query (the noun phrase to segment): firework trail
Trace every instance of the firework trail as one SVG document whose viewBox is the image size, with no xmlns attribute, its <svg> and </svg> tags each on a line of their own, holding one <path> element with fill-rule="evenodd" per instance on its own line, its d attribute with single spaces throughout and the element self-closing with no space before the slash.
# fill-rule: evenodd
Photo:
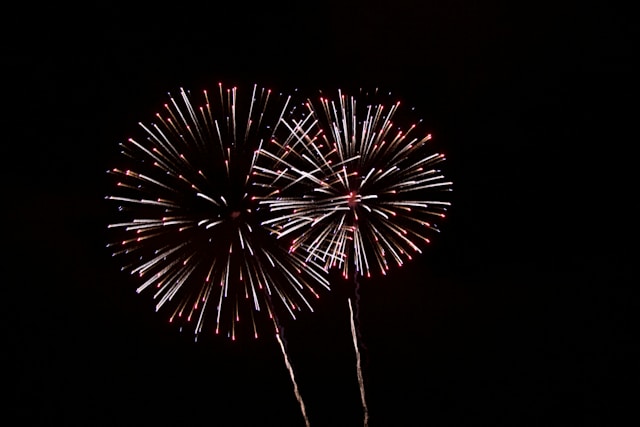
<svg viewBox="0 0 640 427">
<path fill-rule="evenodd" d="M 310 426 L 306 411 L 306 407 L 302 398 L 299 391 L 297 383 L 295 379 L 294 371 L 288 357 L 285 343 L 279 332 L 275 334 L 278 342 L 283 355 L 284 361 L 289 373 L 294 389 L 294 393 L 299 404 L 301 409 L 301 412 L 304 418 L 306 427 Z"/>
<path fill-rule="evenodd" d="M 265 199 L 270 190 L 253 183 L 256 160 L 263 144 L 289 137 L 290 130 L 281 124 L 290 110 L 291 98 L 254 85 L 250 96 L 240 96 L 236 88 L 225 88 L 220 83 L 213 93 L 203 91 L 200 105 L 192 103 L 190 92 L 181 89 L 177 98 L 172 95 L 151 124 L 139 123 L 142 135 L 121 144 L 121 166 L 108 171 L 115 181 L 113 194 L 105 197 L 117 205 L 116 220 L 108 226 L 115 237 L 109 247 L 138 282 L 137 292 L 151 294 L 156 303 L 156 310 L 166 313 L 169 321 L 192 330 L 196 340 L 203 333 L 223 334 L 233 340 L 240 335 L 257 337 L 264 323 L 281 340 L 277 322 L 281 312 L 293 320 L 301 310 L 313 311 L 311 301 L 319 297 L 321 289 L 329 289 L 325 267 L 316 260 L 291 252 L 272 236 L 264 225 L 272 213 L 256 201 Z M 263 163 L 260 170 L 276 173 Z"/>
<path fill-rule="evenodd" d="M 357 316 L 354 312 L 350 298 L 349 297 L 348 302 L 350 314 L 350 320 L 351 330 L 355 354 L 356 354 L 356 369 L 359 386 L 362 405 L 363 408 L 364 426 L 368 426 L 368 419 L 369 417 L 365 394 L 364 380 L 362 372 L 360 351 L 359 348 L 359 339 L 358 341 L 359 333 L 356 327 Z"/>
<path fill-rule="evenodd" d="M 273 217 L 263 222 L 278 238 L 289 240 L 291 253 L 303 252 L 306 260 L 315 260 L 328 268 L 339 268 L 344 277 L 371 276 L 373 271 L 385 275 L 392 265 L 401 266 L 430 241 L 430 235 L 439 232 L 437 223 L 443 219 L 450 204 L 446 196 L 452 185 L 439 168 L 446 156 L 432 150 L 431 134 L 423 130 L 421 121 L 413 121 L 408 114 L 400 113 L 400 102 L 381 102 L 379 92 L 361 93 L 359 97 L 345 95 L 339 90 L 335 100 L 322 96 L 315 100 L 309 99 L 296 114 L 282 122 L 291 132 L 286 140 L 272 140 L 268 147 L 260 150 L 255 172 L 264 187 L 272 190 L 259 202 L 273 212 Z M 357 352 L 357 322 L 353 321 L 353 334 Z M 367 409 L 362 392 L 366 423 Z M 361 371 L 357 368 L 362 391 Z"/>
</svg>

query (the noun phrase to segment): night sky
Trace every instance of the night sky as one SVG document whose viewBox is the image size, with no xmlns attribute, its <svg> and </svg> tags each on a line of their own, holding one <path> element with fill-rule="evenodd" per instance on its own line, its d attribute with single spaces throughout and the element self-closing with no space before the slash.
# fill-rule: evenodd
<svg viewBox="0 0 640 427">
<path fill-rule="evenodd" d="M 5 415 L 16 425 L 119 425 L 304 426 L 277 342 L 266 337 L 256 342 L 213 337 L 196 344 L 154 312 L 152 299 L 138 294 L 105 247 L 109 209 L 103 198 L 110 190 L 106 172 L 118 158 L 118 143 L 126 139 L 181 86 L 196 91 L 222 83 L 308 91 L 374 85 L 390 89 L 416 107 L 445 151 L 454 188 L 452 209 L 439 234 L 422 255 L 384 277 L 361 281 L 360 320 L 364 345 L 363 364 L 371 427 L 421 426 L 629 426 L 637 400 L 637 330 L 630 325 L 638 309 L 636 270 L 634 154 L 637 143 L 637 68 L 631 65 L 638 48 L 631 40 L 636 25 L 628 11 L 612 4 L 518 2 L 332 1 L 291 5 L 249 4 L 197 7 L 181 2 L 141 9 L 108 6 L 25 6 L 7 15 L 8 31 L 3 38 L 4 100 L 3 182 L 4 234 L 3 304 L 6 345 Z M 336 277 L 335 291 L 317 303 L 315 312 L 286 325 L 285 336 L 311 426 L 360 426 L 362 418 L 345 289 Z"/>
</svg>

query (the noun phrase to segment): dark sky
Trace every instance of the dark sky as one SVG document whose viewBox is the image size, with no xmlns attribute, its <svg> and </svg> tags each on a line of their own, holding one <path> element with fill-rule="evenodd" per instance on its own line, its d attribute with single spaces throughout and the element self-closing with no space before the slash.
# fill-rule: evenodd
<svg viewBox="0 0 640 427">
<path fill-rule="evenodd" d="M 637 46 L 631 42 L 635 24 L 627 10 L 612 4 L 518 2 L 332 1 L 288 6 L 244 3 L 205 7 L 180 2 L 143 9 L 105 5 L 25 7 L 13 13 L 3 43 L 5 110 L 3 152 L 5 224 L 4 302 L 9 352 L 7 414 L 21 425 L 137 425 L 304 426 L 276 341 L 236 342 L 214 339 L 196 344 L 170 327 L 125 281 L 104 246 L 108 214 L 102 199 L 109 190 L 105 172 L 116 160 L 117 146 L 179 86 L 197 90 L 222 82 L 308 89 L 380 85 L 401 94 L 420 110 L 448 155 L 455 202 L 442 232 L 424 254 L 387 277 L 361 284 L 361 330 L 365 344 L 364 367 L 371 426 L 589 426 L 626 425 L 637 399 L 626 387 L 637 388 L 636 331 L 630 324 L 638 306 L 635 276 L 634 162 L 631 149 L 637 142 L 637 69 L 631 65 Z M 337 290 L 317 307 L 317 312 L 286 327 L 286 339 L 312 426 L 355 426 L 363 424 L 344 292 Z"/>
</svg>

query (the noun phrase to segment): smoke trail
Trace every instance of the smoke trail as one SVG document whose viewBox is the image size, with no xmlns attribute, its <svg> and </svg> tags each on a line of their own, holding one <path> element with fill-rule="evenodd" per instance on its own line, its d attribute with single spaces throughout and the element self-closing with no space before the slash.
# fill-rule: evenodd
<svg viewBox="0 0 640 427">
<path fill-rule="evenodd" d="M 306 427 L 309 427 L 310 425 L 306 412 L 306 409 L 303 401 L 298 389 L 294 374 L 293 369 L 289 361 L 283 340 L 281 339 L 280 332 L 276 332 L 276 338 L 280 346 L 284 359 L 285 364 L 289 372 L 294 389 L 295 396 L 299 403 L 303 417 L 304 417 Z"/>
<path fill-rule="evenodd" d="M 355 327 L 356 335 L 358 340 L 359 348 L 365 352 L 365 362 L 366 360 L 366 354 L 367 348 L 361 334 L 360 327 L 360 284 L 357 276 L 354 276 L 354 292 L 353 315 L 353 319 Z"/>
<path fill-rule="evenodd" d="M 355 292 L 356 298 L 356 315 L 352 306 L 351 298 L 348 299 L 350 313 L 351 329 L 356 358 L 356 366 L 362 404 L 364 420 L 363 423 L 364 427 L 368 427 L 368 409 L 365 396 L 364 380 L 362 375 L 361 360 L 359 348 L 360 335 L 356 327 L 356 322 L 358 303 L 359 296 L 358 291 L 358 284 L 357 275 L 355 275 L 354 279 L 356 286 Z"/>
</svg>

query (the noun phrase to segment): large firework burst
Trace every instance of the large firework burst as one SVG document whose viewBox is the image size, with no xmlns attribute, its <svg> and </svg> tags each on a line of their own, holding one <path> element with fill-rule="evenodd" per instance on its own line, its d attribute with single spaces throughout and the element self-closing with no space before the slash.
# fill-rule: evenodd
<svg viewBox="0 0 640 427">
<path fill-rule="evenodd" d="M 122 143 L 122 164 L 108 172 L 116 178 L 115 190 L 106 198 L 118 204 L 117 220 L 108 226 L 114 230 L 117 241 L 110 244 L 114 255 L 123 258 L 126 270 L 139 277 L 137 292 L 150 292 L 156 302 L 156 310 L 166 311 L 170 321 L 192 326 L 196 337 L 205 330 L 225 334 L 234 339 L 242 332 L 248 332 L 257 337 L 262 317 L 278 332 L 277 313 L 283 311 L 294 317 L 299 310 L 312 308 L 310 300 L 317 297 L 320 289 L 329 287 L 322 267 L 313 260 L 289 251 L 269 235 L 263 224 L 269 224 L 268 211 L 253 199 L 267 200 L 265 188 L 251 184 L 256 158 L 264 142 L 278 141 L 277 131 L 287 135 L 291 131 L 279 124 L 288 114 L 291 98 L 254 85 L 251 93 L 239 96 L 237 88 L 225 88 L 220 84 L 213 94 L 203 91 L 201 106 L 192 105 L 190 92 L 181 89 L 178 97 L 169 96 L 169 101 L 155 117 L 155 123 L 141 124 L 142 136 Z M 270 168 L 263 163 L 261 171 Z"/>
<path fill-rule="evenodd" d="M 401 111 L 400 102 L 381 102 L 379 92 L 361 93 L 359 97 L 346 95 L 339 91 L 336 99 L 321 97 L 306 102 L 297 118 L 283 121 L 291 132 L 287 140 L 272 140 L 269 146 L 260 150 L 260 157 L 254 172 L 265 187 L 271 190 L 260 202 L 274 213 L 274 217 L 262 223 L 280 238 L 289 238 L 292 254 L 302 249 L 307 260 L 317 260 L 327 267 L 339 267 L 347 278 L 352 267 L 358 275 L 370 276 L 374 269 L 385 275 L 391 264 L 401 265 L 430 241 L 430 236 L 438 231 L 437 223 L 444 218 L 449 204 L 446 195 L 452 185 L 439 168 L 445 157 L 443 153 L 434 152 L 430 144 L 431 134 L 423 129 L 422 122 Z"/>
</svg>

